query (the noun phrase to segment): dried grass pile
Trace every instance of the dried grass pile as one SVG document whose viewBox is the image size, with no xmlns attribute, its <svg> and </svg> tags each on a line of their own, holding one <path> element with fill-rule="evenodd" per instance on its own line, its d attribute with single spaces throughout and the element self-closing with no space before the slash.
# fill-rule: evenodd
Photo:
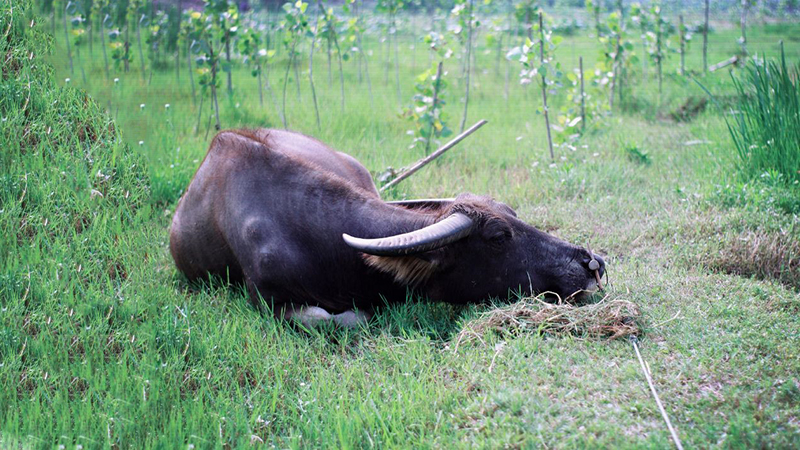
<svg viewBox="0 0 800 450">
<path fill-rule="evenodd" d="M 578 306 L 564 302 L 554 303 L 545 302 L 539 297 L 523 299 L 511 305 L 493 309 L 484 313 L 477 318 L 467 323 L 457 337 L 457 345 L 478 341 L 484 342 L 482 336 L 491 331 L 504 335 L 516 335 L 524 333 L 571 334 L 586 339 L 614 339 L 631 335 L 640 335 L 640 311 L 634 303 L 621 299 L 611 299 L 607 296 L 599 302 L 582 306 Z"/>
</svg>

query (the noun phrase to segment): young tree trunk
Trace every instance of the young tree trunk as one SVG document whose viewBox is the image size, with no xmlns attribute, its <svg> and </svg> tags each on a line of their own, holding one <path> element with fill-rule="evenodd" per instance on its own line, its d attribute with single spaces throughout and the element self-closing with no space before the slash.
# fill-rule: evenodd
<svg viewBox="0 0 800 450">
<path fill-rule="evenodd" d="M 76 56 L 79 68 L 80 68 L 83 83 L 86 84 L 87 82 L 85 71 L 82 62 L 80 50 L 80 45 L 76 45 Z"/>
<path fill-rule="evenodd" d="M 510 89 L 510 84 L 511 62 L 509 58 L 505 58 L 506 62 L 506 66 L 504 88 L 504 96 L 506 104 L 506 107 L 508 107 L 510 98 L 509 87 Z M 513 0 L 508 0 L 508 13 L 507 20 L 509 31 L 511 34 L 509 38 L 509 46 L 513 45 L 514 41 L 513 37 L 516 35 L 511 28 L 513 25 L 513 17 L 512 13 L 513 9 Z"/>
<path fill-rule="evenodd" d="M 612 68 L 613 76 L 611 82 L 611 91 L 609 99 L 609 109 L 613 111 L 614 100 L 618 85 L 621 77 L 618 63 L 620 48 L 620 37 L 618 33 L 616 40 L 615 51 L 615 55 L 612 64 Z"/>
<path fill-rule="evenodd" d="M 341 104 L 341 110 L 343 114 L 345 110 L 345 94 L 343 72 L 343 65 L 342 56 L 338 40 L 334 33 L 333 38 L 334 44 L 337 52 L 339 69 L 340 75 L 340 82 Z"/>
<path fill-rule="evenodd" d="M 294 58 L 295 50 L 298 39 L 296 35 L 293 40 L 292 45 L 290 56 L 284 78 L 283 92 L 282 97 L 282 118 L 283 124 L 285 129 L 288 129 L 286 118 L 286 93 L 289 73 L 291 69 L 294 64 Z"/>
<path fill-rule="evenodd" d="M 660 22 L 657 26 L 657 35 L 656 40 L 657 50 L 657 71 L 658 79 L 659 99 L 662 92 L 662 51 L 661 53 L 662 43 L 661 41 L 662 37 L 662 31 Z"/>
<path fill-rule="evenodd" d="M 87 22 L 88 37 L 90 54 L 90 59 L 93 59 L 93 25 L 91 21 L 91 19 L 90 18 Z"/>
<path fill-rule="evenodd" d="M 230 43 L 231 37 L 228 31 L 226 29 L 225 38 L 225 43 L 226 61 L 228 66 L 227 75 L 227 91 L 229 96 L 232 95 L 232 79 L 231 56 Z"/>
<path fill-rule="evenodd" d="M 391 67 L 391 39 L 392 37 L 391 30 L 387 30 L 387 35 L 385 41 L 386 46 L 385 47 L 385 61 L 384 82 L 384 86 L 388 85 L 389 81 L 389 75 Z"/>
<path fill-rule="evenodd" d="M 363 82 L 362 65 L 364 62 L 363 58 L 364 48 L 363 49 L 360 33 L 356 37 L 357 39 L 356 44 L 358 47 L 358 62 L 357 66 L 358 72 L 358 81 L 360 85 Z M 357 5 L 354 1 L 353 6 L 353 15 L 355 18 L 356 24 L 361 24 L 361 17 Z"/>
<path fill-rule="evenodd" d="M 465 79 L 466 84 L 465 89 L 465 96 L 464 109 L 460 128 L 460 132 L 464 131 L 468 113 L 469 96 L 470 86 L 471 61 L 472 53 L 472 37 L 473 29 L 472 24 L 473 0 L 470 0 L 469 5 L 469 9 L 467 18 L 468 22 L 468 34 L 466 60 L 465 62 L 466 66 L 465 70 L 466 74 Z M 541 20 L 540 25 L 541 27 Z"/>
<path fill-rule="evenodd" d="M 402 98 L 400 82 L 399 71 L 399 61 L 398 38 L 398 33 L 396 25 L 395 17 L 392 15 L 392 25 L 395 31 L 393 35 L 394 47 L 395 71 L 396 85 L 398 101 L 398 105 L 402 105 Z"/>
<path fill-rule="evenodd" d="M 140 54 L 140 61 L 142 80 L 145 81 L 145 58 L 143 53 L 143 49 L 142 45 L 140 28 L 140 19 L 137 23 L 137 37 L 138 47 Z"/>
<path fill-rule="evenodd" d="M 416 22 L 415 20 L 416 16 L 413 12 L 410 19 L 411 34 L 412 36 L 411 53 L 412 73 L 416 73 L 416 45 L 417 41 L 416 35 L 417 37 L 415 26 Z"/>
<path fill-rule="evenodd" d="M 211 77 L 211 92 L 214 108 L 215 117 L 216 121 L 215 124 L 215 128 L 218 132 L 221 128 L 219 113 L 218 101 L 216 93 L 217 60 L 218 58 L 214 56 L 213 47 L 209 41 L 209 45 L 211 54 L 211 59 L 213 62 L 211 69 L 212 76 Z"/>
<path fill-rule="evenodd" d="M 204 97 L 205 96 L 201 95 L 201 99 L 198 111 L 197 122 L 195 129 L 195 134 L 196 136 L 199 132 L 199 128 L 201 124 L 202 111 L 203 109 Z"/>
<path fill-rule="evenodd" d="M 360 51 L 361 55 L 363 59 L 364 65 L 364 74 L 367 82 L 368 88 L 368 92 L 370 100 L 370 106 L 374 111 L 374 99 L 372 91 L 371 83 L 371 79 L 369 73 L 369 63 L 368 56 L 364 48 L 363 40 L 363 36 L 359 33 Z"/>
<path fill-rule="evenodd" d="M 104 38 L 105 31 L 102 27 L 102 21 L 99 35 L 100 33 L 101 39 L 101 45 L 103 54 L 104 66 L 106 78 L 108 81 L 110 78 L 109 66 L 108 62 L 106 46 Z"/>
<path fill-rule="evenodd" d="M 193 104 L 196 104 L 196 94 L 195 87 L 193 79 L 192 62 L 190 47 L 190 44 L 187 38 L 187 58 L 189 79 L 190 84 L 192 93 L 192 98 Z M 202 97 L 201 100 L 202 103 Z"/>
<path fill-rule="evenodd" d="M 582 133 L 585 132 L 586 123 L 585 106 L 584 76 L 583 67 L 583 60 L 582 55 L 579 59 L 579 66 L 580 84 L 581 106 L 581 121 Z"/>
<path fill-rule="evenodd" d="M 274 93 L 269 82 L 269 73 L 268 70 L 264 78 L 265 86 L 269 95 L 274 108 L 284 124 L 286 123 L 285 117 L 284 117 L 282 112 L 278 106 Z"/>
<path fill-rule="evenodd" d="M 257 77 L 257 81 L 259 85 L 259 97 L 260 107 L 263 108 L 263 85 L 262 80 L 261 67 L 260 66 L 256 69 L 258 70 Z"/>
<path fill-rule="evenodd" d="M 680 71 L 681 75 L 685 75 L 685 40 L 684 21 L 682 13 L 679 17 L 680 44 Z"/>
<path fill-rule="evenodd" d="M 748 0 L 741 0 L 740 22 L 741 32 L 741 49 L 743 54 L 746 56 L 747 52 L 746 23 L 746 19 L 748 7 Z"/>
<path fill-rule="evenodd" d="M 599 7 L 597 6 L 593 6 L 594 14 L 595 26 L 597 37 L 599 38 L 601 32 L 599 14 L 600 14 Z"/>
<path fill-rule="evenodd" d="M 308 72 L 309 80 L 315 112 L 317 126 L 319 131 L 321 131 L 321 124 L 315 87 L 313 77 L 313 57 L 316 41 L 316 33 L 318 32 L 319 18 L 322 7 L 319 1 L 317 3 L 317 12 L 316 23 L 314 29 L 314 34 L 311 39 L 309 58 L 309 67 Z"/>
<path fill-rule="evenodd" d="M 703 67 L 704 73 L 708 73 L 708 66 L 707 53 L 708 41 L 709 19 L 709 0 L 705 0 L 705 17 L 703 33 Z"/>
<path fill-rule="evenodd" d="M 643 77 L 642 77 L 645 82 L 647 81 L 647 47 L 646 28 L 644 23 L 642 23 L 641 28 L 642 57 L 642 73 Z"/>
<path fill-rule="evenodd" d="M 543 110 L 546 126 L 549 148 L 551 159 L 554 160 L 554 154 L 551 134 L 548 109 L 546 87 L 546 79 L 543 72 L 541 76 L 542 93 L 543 103 Z M 543 21 L 541 12 L 539 13 L 540 41 L 540 60 L 541 64 L 544 64 L 544 40 Z"/>
<path fill-rule="evenodd" d="M 130 46 L 129 31 L 130 27 L 127 18 L 126 21 L 125 33 L 124 52 L 124 71 L 126 74 L 129 70 L 130 54 Z"/>
<path fill-rule="evenodd" d="M 327 61 L 328 75 L 329 87 L 333 86 L 332 85 L 332 63 L 331 40 L 329 36 L 326 40 L 327 52 Z"/>
<path fill-rule="evenodd" d="M 65 35 L 65 42 L 70 68 L 70 74 L 74 77 L 74 66 L 71 52 L 70 39 L 67 23 L 67 13 L 65 8 L 63 19 L 63 23 Z"/>
<path fill-rule="evenodd" d="M 435 111 L 437 106 L 439 89 L 440 87 L 440 82 L 442 74 L 443 63 L 444 62 L 440 61 L 437 67 L 436 80 L 434 84 L 433 100 L 432 107 L 433 111 Z M 428 156 L 430 147 L 430 143 L 433 135 L 433 129 L 428 135 L 426 142 L 425 151 L 425 155 Z"/>
</svg>

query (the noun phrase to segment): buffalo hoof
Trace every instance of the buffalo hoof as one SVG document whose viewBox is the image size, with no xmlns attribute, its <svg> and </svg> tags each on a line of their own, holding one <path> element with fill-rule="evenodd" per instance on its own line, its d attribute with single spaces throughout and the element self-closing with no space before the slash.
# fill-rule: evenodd
<svg viewBox="0 0 800 450">
<path fill-rule="evenodd" d="M 371 317 L 370 313 L 363 311 L 346 311 L 340 314 L 332 315 L 322 308 L 315 306 L 305 306 L 288 311 L 284 317 L 287 319 L 292 319 L 300 321 L 305 327 L 313 327 L 324 322 L 333 322 L 342 327 L 351 328 L 355 327 L 362 323 L 366 323 Z"/>
<path fill-rule="evenodd" d="M 371 317 L 370 313 L 363 311 L 354 311 L 350 310 L 333 316 L 332 320 L 339 325 L 343 327 L 350 328 L 354 328 L 361 324 L 369 321 Z"/>
<path fill-rule="evenodd" d="M 305 327 L 313 327 L 322 322 L 327 322 L 331 320 L 333 316 L 322 308 L 314 306 L 306 306 L 295 309 L 293 309 L 285 314 L 285 319 L 292 319 L 300 321 Z"/>
</svg>

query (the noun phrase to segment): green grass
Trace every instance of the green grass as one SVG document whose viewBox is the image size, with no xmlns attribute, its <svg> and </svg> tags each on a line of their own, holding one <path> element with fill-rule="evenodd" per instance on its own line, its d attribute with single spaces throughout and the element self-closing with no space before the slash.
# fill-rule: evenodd
<svg viewBox="0 0 800 450">
<path fill-rule="evenodd" d="M 322 329 L 305 331 L 254 311 L 242 290 L 221 285 L 187 285 L 176 272 L 167 249 L 170 214 L 206 150 L 205 126 L 210 110 L 204 111 L 200 131 L 185 72 L 155 72 L 148 87 L 136 66 L 105 81 L 99 47 L 81 56 L 88 83 L 82 86 L 79 66 L 72 75 L 58 42 L 51 55 L 54 72 L 45 64 L 47 20 L 30 28 L 32 17 L 24 2 L 0 0 L 0 51 L 4 62 L 0 95 L 0 252 L 0 382 L 0 441 L 40 448 L 107 448 L 246 447 L 261 440 L 281 448 L 431 447 L 666 448 L 671 442 L 628 342 L 601 342 L 570 336 L 524 334 L 497 346 L 498 336 L 486 335 L 486 345 L 454 346 L 453 337 L 485 307 L 458 308 L 411 299 L 409 303 L 381 309 L 369 326 L 355 330 Z M 514 206 L 524 220 L 573 242 L 588 242 L 607 259 L 614 297 L 635 302 L 642 309 L 645 331 L 641 346 L 658 389 L 686 447 L 789 448 L 800 446 L 800 296 L 797 291 L 800 228 L 798 218 L 755 195 L 732 198 L 742 188 L 734 172 L 736 153 L 723 117 L 710 108 L 688 122 L 674 122 L 669 115 L 690 97 L 704 95 L 691 80 L 669 75 L 660 99 L 653 77 L 633 85 L 634 107 L 597 122 L 574 149 L 560 148 L 553 166 L 547 153 L 537 90 L 512 84 L 509 102 L 503 98 L 504 69 L 494 75 L 493 55 L 481 52 L 468 123 L 484 117 L 491 122 L 443 158 L 399 185 L 387 198 L 449 196 L 465 191 L 492 195 Z M 323 124 L 317 131 L 307 83 L 302 83 L 302 103 L 290 84 L 289 125 L 356 156 L 374 173 L 413 162 L 421 152 L 409 149 L 408 123 L 399 117 L 393 83 L 383 83 L 382 49 L 371 39 L 374 109 L 352 63 L 346 65 L 347 111 L 340 114 L 337 84 L 328 87 L 324 57 L 315 71 Z M 268 99 L 260 109 L 254 80 L 243 70 L 235 71 L 233 98 L 220 93 L 223 126 L 276 126 L 280 121 Z M 561 44 L 558 56 L 567 65 L 598 53 L 591 39 L 580 33 Z M 755 27 L 748 33 L 750 50 L 776 53 L 780 33 Z M 722 60 L 736 50 L 734 29 L 713 34 L 710 61 Z M 721 98 L 736 92 L 726 73 L 706 76 L 702 82 Z M 460 119 L 456 62 L 452 60 L 449 111 L 453 124 Z M 403 95 L 410 101 L 413 71 L 410 51 L 402 52 Z M 629 161 L 626 146 L 649 156 L 649 166 Z M 687 67 L 698 68 L 699 45 L 687 57 Z M 414 64 L 419 72 L 428 57 L 418 48 Z M 270 70 L 274 90 L 282 70 Z"/>
<path fill-rule="evenodd" d="M 740 160 L 741 170 L 747 176 L 753 178 L 764 175 L 774 178 L 783 178 L 784 182 L 797 185 L 800 181 L 800 99 L 800 83 L 797 79 L 800 75 L 800 65 L 787 67 L 785 56 L 777 61 L 751 61 L 747 66 L 743 75 L 733 79 L 740 99 L 732 122 L 731 131 Z"/>
</svg>

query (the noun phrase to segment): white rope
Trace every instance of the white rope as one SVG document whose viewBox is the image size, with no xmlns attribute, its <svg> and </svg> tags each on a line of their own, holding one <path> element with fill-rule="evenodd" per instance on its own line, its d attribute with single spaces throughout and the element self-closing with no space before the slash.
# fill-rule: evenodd
<svg viewBox="0 0 800 450">
<path fill-rule="evenodd" d="M 681 442 L 674 427 L 673 427 L 664 407 L 656 391 L 649 371 L 640 353 L 637 343 L 638 339 L 632 335 L 630 340 L 636 353 L 638 359 L 647 381 L 651 392 L 654 398 L 662 416 L 668 428 L 674 442 L 678 450 L 683 450 Z"/>
</svg>

